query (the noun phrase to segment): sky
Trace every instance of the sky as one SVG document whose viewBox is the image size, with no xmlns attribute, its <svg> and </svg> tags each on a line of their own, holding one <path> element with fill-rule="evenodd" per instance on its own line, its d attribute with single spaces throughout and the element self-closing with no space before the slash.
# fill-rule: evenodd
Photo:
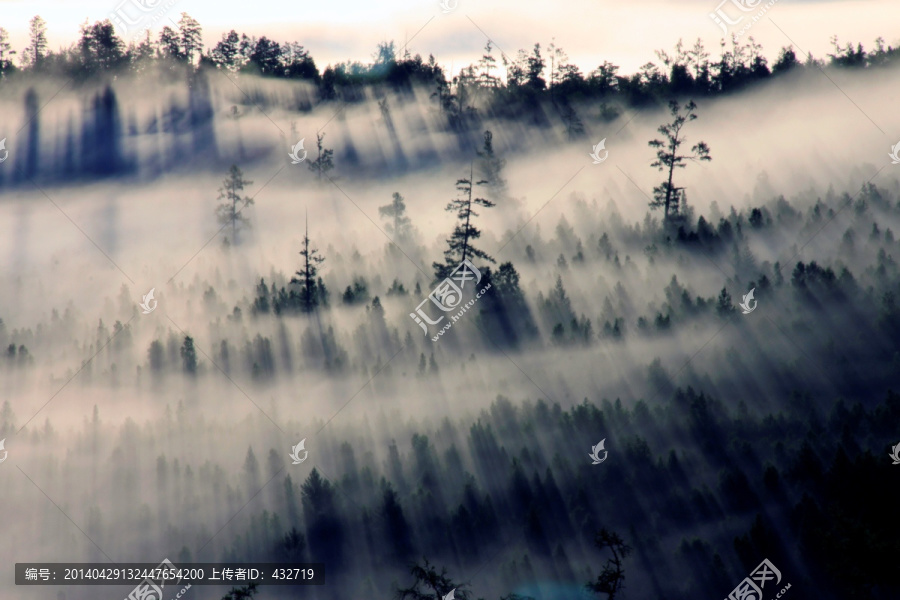
<svg viewBox="0 0 900 600">
<path fill-rule="evenodd" d="M 761 11 L 766 13 L 745 33 L 763 46 L 764 54 L 773 62 L 781 46 L 790 45 L 821 58 L 831 50 L 829 39 L 834 34 L 843 42 L 860 42 L 869 49 L 877 37 L 884 37 L 887 44 L 897 47 L 900 37 L 888 24 L 900 22 L 900 4 L 890 0 L 773 0 L 695 0 L 637 0 L 616 4 L 603 0 L 571 0 L 563 2 L 521 2 L 514 0 L 445 0 L 450 10 L 444 14 L 439 0 L 417 0 L 309 2 L 274 0 L 263 2 L 215 2 L 207 0 L 0 0 L 0 26 L 9 31 L 13 46 L 21 51 L 27 44 L 27 24 L 32 15 L 39 14 L 47 21 L 51 49 L 75 42 L 80 22 L 107 19 L 118 10 L 136 20 L 141 14 L 132 2 L 154 7 L 146 14 L 158 16 L 154 33 L 186 12 L 202 23 L 204 44 L 211 47 L 231 27 L 251 35 L 266 35 L 279 41 L 298 41 L 310 50 L 320 69 L 331 63 L 347 60 L 369 61 L 378 42 L 395 40 L 399 48 L 408 40 L 411 53 L 432 54 L 442 63 L 450 65 L 454 71 L 477 60 L 488 37 L 509 57 L 539 41 L 544 48 L 554 40 L 586 74 L 607 59 L 621 67 L 621 73 L 633 73 L 650 60 L 659 63 L 653 49 L 671 50 L 680 38 L 691 45 L 699 36 L 715 56 L 724 34 L 709 15 L 719 7 L 733 20 L 743 16 L 740 28 Z M 743 14 L 731 3 L 741 1 L 754 6 L 754 10 Z"/>
</svg>

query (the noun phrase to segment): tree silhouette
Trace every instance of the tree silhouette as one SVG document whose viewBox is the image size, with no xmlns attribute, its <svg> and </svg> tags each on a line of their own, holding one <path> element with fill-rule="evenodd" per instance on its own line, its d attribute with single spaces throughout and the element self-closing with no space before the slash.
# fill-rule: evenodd
<svg viewBox="0 0 900 600">
<path fill-rule="evenodd" d="M 183 364 L 184 372 L 190 375 L 195 375 L 197 371 L 198 361 L 193 339 L 191 336 L 185 336 L 180 352 Z"/>
<path fill-rule="evenodd" d="M 197 21 L 185 12 L 181 12 L 181 18 L 178 22 L 179 32 L 180 56 L 189 63 L 193 64 L 195 54 L 200 57 L 202 50 L 202 29 L 198 21 Z"/>
<path fill-rule="evenodd" d="M 496 156 L 493 145 L 493 133 L 489 130 L 485 130 L 484 135 L 483 149 L 477 151 L 477 154 L 480 158 L 480 170 L 482 178 L 486 181 L 489 188 L 496 194 L 501 194 L 505 191 L 507 182 L 502 176 L 502 171 L 506 164 L 505 160 Z"/>
<path fill-rule="evenodd" d="M 461 263 L 468 258 L 479 258 L 492 262 L 496 262 L 487 253 L 473 246 L 471 242 L 481 237 L 481 231 L 474 226 L 473 218 L 479 215 L 474 210 L 474 206 L 482 206 L 488 208 L 495 206 L 495 202 L 482 198 L 473 198 L 473 189 L 475 185 L 485 185 L 489 183 L 484 179 L 473 183 L 473 175 L 474 167 L 470 163 L 470 177 L 466 179 L 459 179 L 456 184 L 460 197 L 450 201 L 444 210 L 448 212 L 456 212 L 458 222 L 447 242 L 449 247 L 444 253 L 444 263 L 434 262 L 433 266 L 437 280 L 443 280 Z"/>
<path fill-rule="evenodd" d="M 235 71 L 241 66 L 240 37 L 236 31 L 233 29 L 227 33 L 222 35 L 222 38 L 209 53 L 209 57 L 216 66 L 231 71 Z"/>
<path fill-rule="evenodd" d="M 81 31 L 82 36 L 79 42 L 79 49 L 84 70 L 87 75 L 114 68 L 121 64 L 125 55 L 125 46 L 121 39 L 116 36 L 113 25 L 108 19 L 102 22 L 98 21 L 91 26 L 83 23 Z"/>
<path fill-rule="evenodd" d="M 46 33 L 47 30 L 46 23 L 40 16 L 34 16 L 29 23 L 29 44 L 25 49 L 23 55 L 23 62 L 28 66 L 32 68 L 38 68 L 45 57 L 48 45 Z"/>
<path fill-rule="evenodd" d="M 224 225 L 231 223 L 232 227 L 232 243 L 236 245 L 237 223 L 248 225 L 249 221 L 241 212 L 246 206 L 254 204 L 253 198 L 249 196 L 244 197 L 240 196 L 246 186 L 254 182 L 243 179 L 243 172 L 233 163 L 220 189 L 218 199 L 225 201 L 217 207 L 218 221 Z M 239 209 L 238 203 L 243 204 Z"/>
<path fill-rule="evenodd" d="M 299 300 L 300 308 L 305 312 L 312 312 L 324 300 L 323 295 L 324 290 L 321 285 L 321 280 L 317 280 L 317 276 L 320 265 L 325 261 L 324 257 L 320 256 L 316 248 L 311 248 L 311 243 L 308 234 L 308 220 L 303 240 L 303 249 L 299 253 L 303 258 L 303 265 L 302 270 L 295 272 L 296 277 L 292 277 L 291 284 L 299 284 L 301 288 Z"/>
<path fill-rule="evenodd" d="M 440 573 L 437 572 L 436 567 L 423 557 L 423 564 L 414 564 L 410 569 L 410 573 L 416 579 L 410 587 L 398 589 L 396 597 L 400 600 L 439 600 L 455 589 L 454 597 L 463 600 L 469 600 L 469 594 L 462 589 L 466 584 L 456 584 L 448 577 L 446 568 L 442 568 Z M 424 588 L 431 591 L 427 592 L 419 588 Z"/>
<path fill-rule="evenodd" d="M 651 140 L 648 145 L 657 149 L 657 159 L 651 165 L 661 171 L 668 171 L 667 179 L 654 189 L 654 198 L 650 203 L 650 209 L 664 207 L 664 221 L 668 222 L 683 210 L 684 198 L 684 188 L 674 186 L 673 177 L 675 168 L 684 168 L 687 160 L 710 161 L 709 148 L 705 142 L 700 142 L 692 147 L 691 154 L 679 154 L 679 148 L 685 142 L 681 131 L 686 123 L 697 118 L 695 113 L 696 105 L 692 100 L 684 107 L 685 111 L 682 115 L 680 104 L 675 100 L 670 100 L 669 107 L 673 121 L 659 127 L 657 131 L 665 136 L 665 141 L 658 139 Z"/>
<path fill-rule="evenodd" d="M 398 192 L 394 192 L 392 198 L 392 203 L 379 207 L 379 214 L 382 218 L 386 218 L 391 220 L 386 226 L 387 231 L 395 237 L 395 241 L 402 243 L 409 242 L 412 230 L 410 219 L 406 215 L 406 206 L 404 198 Z"/>
<path fill-rule="evenodd" d="M 309 163 L 309 170 L 316 172 L 319 179 L 326 175 L 334 168 L 334 163 L 333 159 L 334 153 L 333 149 L 325 148 L 323 142 L 325 135 L 324 133 L 317 133 L 317 158 Z"/>
<path fill-rule="evenodd" d="M 336 565 L 342 565 L 343 527 L 338 508 L 336 488 L 326 479 L 321 476 L 315 467 L 301 486 L 301 499 L 306 526 L 310 554 Z"/>
<path fill-rule="evenodd" d="M 263 35 L 256 43 L 252 51 L 249 56 L 249 63 L 256 67 L 260 75 L 278 75 L 281 69 L 281 64 L 280 60 L 282 51 L 280 44 Z"/>
<path fill-rule="evenodd" d="M 736 313 L 736 310 L 733 303 L 731 295 L 728 293 L 726 288 L 723 287 L 717 299 L 716 310 L 717 314 L 721 316 L 726 317 Z"/>
<path fill-rule="evenodd" d="M 1 27 L 0 28 L 0 78 L 4 77 L 5 73 L 9 71 L 13 71 L 15 67 L 12 61 L 12 55 L 17 54 L 9 42 L 9 36 L 7 30 Z"/>
<path fill-rule="evenodd" d="M 413 551 L 412 532 L 396 493 L 390 484 L 382 478 L 382 488 L 383 494 L 381 510 L 386 523 L 387 533 L 394 560 L 405 561 Z M 422 360 L 424 361 L 424 354 Z"/>
<path fill-rule="evenodd" d="M 632 548 L 626 544 L 619 535 L 604 528 L 595 534 L 594 544 L 599 549 L 609 548 L 612 553 L 613 557 L 609 559 L 595 582 L 590 582 L 585 586 L 591 591 L 598 594 L 607 594 L 607 600 L 615 600 L 616 596 L 623 588 L 625 577 L 622 561 L 631 553 Z"/>
<path fill-rule="evenodd" d="M 152 370 L 157 372 L 162 371 L 165 362 L 164 355 L 164 349 L 162 343 L 158 340 L 153 340 L 148 349 L 148 362 L 151 369 Z"/>
<path fill-rule="evenodd" d="M 183 58 L 180 35 L 173 29 L 167 25 L 161 29 L 158 41 L 158 45 L 159 51 L 162 57 L 172 60 L 178 60 Z"/>
</svg>

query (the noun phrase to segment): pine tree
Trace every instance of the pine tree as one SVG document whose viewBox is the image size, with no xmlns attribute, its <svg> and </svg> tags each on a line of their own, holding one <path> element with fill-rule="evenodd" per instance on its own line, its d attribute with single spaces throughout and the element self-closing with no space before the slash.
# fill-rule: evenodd
<svg viewBox="0 0 900 600">
<path fill-rule="evenodd" d="M 189 63 L 193 64 L 195 53 L 198 57 L 202 52 L 202 29 L 198 21 L 197 21 L 185 12 L 181 12 L 181 18 L 178 22 L 180 42 L 180 47 L 181 57 Z"/>
<path fill-rule="evenodd" d="M 334 153 L 333 149 L 325 148 L 323 142 L 325 135 L 324 133 L 317 133 L 317 158 L 309 163 L 310 170 L 316 172 L 319 179 L 323 176 L 327 177 L 328 172 L 334 169 L 334 163 L 333 159 Z"/>
<path fill-rule="evenodd" d="M 180 350 L 184 371 L 190 375 L 195 375 L 197 371 L 197 356 L 193 340 L 189 335 L 184 338 L 183 344 Z"/>
<path fill-rule="evenodd" d="M 411 221 L 406 215 L 406 207 L 404 198 L 397 192 L 394 192 L 392 203 L 379 207 L 379 213 L 382 218 L 392 219 L 386 226 L 387 231 L 394 236 L 395 242 L 403 243 L 408 242 L 411 236 Z"/>
<path fill-rule="evenodd" d="M 131 45 L 128 50 L 133 67 L 136 72 L 143 72 L 146 68 L 144 63 L 153 60 L 156 51 L 154 43 L 151 38 L 149 29 L 145 31 L 144 39 L 135 47 Z"/>
<path fill-rule="evenodd" d="M 684 187 L 675 187 L 673 183 L 674 168 L 684 168 L 687 160 L 711 161 L 708 145 L 702 141 L 692 147 L 691 154 L 678 154 L 679 147 L 685 142 L 681 131 L 686 123 L 697 118 L 695 113 L 696 105 L 692 100 L 684 108 L 685 112 L 681 114 L 681 108 L 677 100 L 670 100 L 669 107 L 673 121 L 659 127 L 658 132 L 664 135 L 667 140 L 654 139 L 647 144 L 657 149 L 657 159 L 650 165 L 668 173 L 667 179 L 654 189 L 654 198 L 650 203 L 650 209 L 664 207 L 664 222 L 668 223 L 682 211 L 684 194 Z"/>
<path fill-rule="evenodd" d="M 618 534 L 602 528 L 595 536 L 595 546 L 599 549 L 609 548 L 613 555 L 612 559 L 608 559 L 596 581 L 588 583 L 586 586 L 591 592 L 607 594 L 607 600 L 615 600 L 616 596 L 623 588 L 625 577 L 621 562 L 631 553 L 632 548 L 626 544 Z"/>
<path fill-rule="evenodd" d="M 166 58 L 173 60 L 177 60 L 183 58 L 180 36 L 175 30 L 168 26 L 164 26 L 161 31 L 158 40 L 158 47 L 161 55 Z"/>
<path fill-rule="evenodd" d="M 232 71 L 236 70 L 241 66 L 240 61 L 241 56 L 239 44 L 240 38 L 237 32 L 233 28 L 230 32 L 222 35 L 222 39 L 215 46 L 210 53 L 210 58 L 217 67 Z"/>
<path fill-rule="evenodd" d="M 493 135 L 489 129 L 484 132 L 484 141 L 482 150 L 477 151 L 477 154 L 480 158 L 480 173 L 482 177 L 487 183 L 489 189 L 496 194 L 501 194 L 505 192 L 507 183 L 502 176 L 502 171 L 506 164 L 506 160 L 496 157 L 492 141 Z"/>
<path fill-rule="evenodd" d="M 26 48 L 23 55 L 23 61 L 32 68 L 38 68 L 45 57 L 48 45 L 46 33 L 47 29 L 46 22 L 39 16 L 34 16 L 29 23 L 29 37 L 30 43 Z"/>
<path fill-rule="evenodd" d="M 431 94 L 431 98 L 437 98 L 439 110 L 441 114 L 447 113 L 448 117 L 452 116 L 454 107 L 456 96 L 452 94 L 450 83 L 444 78 L 443 73 L 439 72 L 434 79 L 435 91 Z"/>
<path fill-rule="evenodd" d="M 444 210 L 448 212 L 456 212 L 458 222 L 451 236 L 447 241 L 449 247 L 444 253 L 444 263 L 434 262 L 433 267 L 435 271 L 435 276 L 438 281 L 445 279 L 458 265 L 468 258 L 479 258 L 493 263 L 497 262 L 485 252 L 473 246 L 471 242 L 481 237 L 481 231 L 474 226 L 473 218 L 479 216 L 474 210 L 474 206 L 493 207 L 495 203 L 483 198 L 473 198 L 473 188 L 477 185 L 486 185 L 488 181 L 482 180 L 473 183 L 473 167 L 470 163 L 470 177 L 466 179 L 459 179 L 456 184 L 460 197 L 450 201 Z"/>
<path fill-rule="evenodd" d="M 736 310 L 733 304 L 731 295 L 728 293 L 726 288 L 723 288 L 720 293 L 717 300 L 716 309 L 717 314 L 721 316 L 726 317 L 736 313 Z"/>
<path fill-rule="evenodd" d="M 14 69 L 14 65 L 12 61 L 12 55 L 16 54 L 16 51 L 12 49 L 9 39 L 8 33 L 4 28 L 0 27 L 0 78 L 3 78 L 5 72 L 10 71 Z"/>
<path fill-rule="evenodd" d="M 499 77 L 493 74 L 493 71 L 497 70 L 497 62 L 492 53 L 492 43 L 489 39 L 484 48 L 485 53 L 478 63 L 479 70 L 477 78 L 477 82 L 480 87 L 493 90 L 499 88 L 501 84 Z"/>
<path fill-rule="evenodd" d="M 303 258 L 303 269 L 296 272 L 296 276 L 291 279 L 291 284 L 297 284 L 301 285 L 300 298 L 300 308 L 305 312 L 312 312 L 322 301 L 321 278 L 317 281 L 316 277 L 321 264 L 325 261 L 324 257 L 319 255 L 318 250 L 312 247 L 308 234 L 308 220 L 303 241 L 303 249 L 299 253 Z"/>
<path fill-rule="evenodd" d="M 244 207 L 254 204 L 253 198 L 248 196 L 242 198 L 241 193 L 246 185 L 252 184 L 254 182 L 243 179 L 243 172 L 235 165 L 231 165 L 228 175 L 223 181 L 223 185 L 219 190 L 218 200 L 225 200 L 216 208 L 219 221 L 222 225 L 232 224 L 232 243 L 237 244 L 237 222 L 249 225 L 249 220 L 241 214 Z M 238 209 L 238 203 L 243 204 Z"/>
<path fill-rule="evenodd" d="M 125 54 L 125 46 L 121 39 L 116 36 L 113 25 L 109 20 L 95 22 L 93 26 L 88 26 L 86 21 L 81 28 L 82 37 L 79 42 L 79 49 L 83 67 L 88 74 L 115 68 L 123 59 Z"/>
<path fill-rule="evenodd" d="M 392 552 L 392 558 L 397 561 L 405 561 L 411 554 L 413 549 L 412 538 L 412 531 L 396 493 L 389 483 L 382 479 L 382 501 L 381 512 L 387 527 L 389 541 Z"/>
</svg>

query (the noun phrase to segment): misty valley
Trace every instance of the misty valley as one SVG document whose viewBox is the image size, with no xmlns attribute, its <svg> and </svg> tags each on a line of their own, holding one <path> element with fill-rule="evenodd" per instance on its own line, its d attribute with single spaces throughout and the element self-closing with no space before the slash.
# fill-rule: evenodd
<svg viewBox="0 0 900 600">
<path fill-rule="evenodd" d="M 836 40 L 828 58 L 730 40 L 718 49 L 681 44 L 629 76 L 609 61 L 584 74 L 555 41 L 507 56 L 489 37 L 473 64 L 453 71 L 394 42 L 381 43 L 370 61 L 321 66 L 301 44 L 229 32 L 216 41 L 187 12 L 158 33 L 126 40 L 120 24 L 87 21 L 69 47 L 51 51 L 39 20 L 30 21 L 30 46 L 16 49 L 0 32 L 0 241 L 4 253 L 0 303 L 0 599 L 260 600 L 378 598 L 451 600 L 900 598 L 900 456 L 900 117 L 896 109 L 900 52 L 878 39 L 873 49 Z M 100 585 L 22 585 L 13 570 L 15 563 L 170 564 L 276 565 L 282 578 L 195 584 Z"/>
</svg>

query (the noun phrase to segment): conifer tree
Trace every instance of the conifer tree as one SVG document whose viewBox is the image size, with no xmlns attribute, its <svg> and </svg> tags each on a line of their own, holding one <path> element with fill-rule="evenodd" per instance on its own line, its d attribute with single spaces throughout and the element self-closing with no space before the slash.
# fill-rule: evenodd
<svg viewBox="0 0 900 600">
<path fill-rule="evenodd" d="M 158 45 L 159 51 L 162 57 L 172 60 L 178 60 L 183 58 L 180 35 L 172 28 L 167 25 L 161 29 L 158 41 Z"/>
<path fill-rule="evenodd" d="M 632 550 L 617 533 L 602 529 L 595 535 L 595 546 L 599 549 L 609 548 L 612 553 L 613 557 L 608 559 L 596 581 L 588 583 L 586 587 L 594 593 L 602 593 L 607 595 L 607 600 L 614 600 L 622 589 L 624 585 L 625 576 L 622 561 L 630 554 Z"/>
<path fill-rule="evenodd" d="M 246 185 L 252 184 L 254 182 L 243 179 L 243 172 L 235 165 L 231 165 L 228 175 L 223 181 L 223 185 L 219 190 L 218 199 L 225 201 L 217 207 L 218 221 L 224 225 L 231 224 L 232 228 L 232 243 L 236 243 L 237 223 L 241 223 L 249 226 L 249 220 L 240 213 L 246 206 L 254 204 L 253 198 L 248 196 L 242 198 L 241 193 Z M 237 204 L 241 204 L 240 209 Z"/>
<path fill-rule="evenodd" d="M 240 61 L 242 57 L 240 51 L 240 37 L 236 31 L 233 29 L 227 33 L 222 35 L 222 38 L 210 52 L 209 56 L 212 61 L 217 67 L 231 71 L 235 71 L 241 66 Z"/>
<path fill-rule="evenodd" d="M 17 54 L 9 42 L 9 34 L 4 28 L 0 27 L 0 78 L 2 78 L 5 72 L 14 70 L 14 65 L 12 61 L 12 55 Z"/>
<path fill-rule="evenodd" d="M 506 182 L 502 175 L 502 171 L 506 164 L 505 160 L 496 156 L 493 145 L 493 133 L 489 130 L 485 130 L 483 148 L 476 153 L 480 158 L 480 173 L 483 179 L 486 181 L 489 188 L 494 194 L 502 194 L 506 188 Z"/>
<path fill-rule="evenodd" d="M 30 43 L 25 49 L 23 55 L 23 61 L 32 68 L 38 68 L 46 55 L 48 46 L 46 22 L 39 16 L 34 16 L 29 23 L 29 37 Z"/>
<path fill-rule="evenodd" d="M 334 153 L 333 149 L 325 148 L 323 142 L 325 135 L 324 133 L 317 133 L 317 158 L 309 163 L 310 170 L 316 172 L 319 179 L 324 176 L 327 176 L 328 172 L 334 169 L 334 163 L 333 159 Z"/>
<path fill-rule="evenodd" d="M 303 249 L 299 253 L 303 258 L 303 265 L 302 270 L 296 272 L 296 277 L 291 278 L 291 284 L 300 284 L 300 308 L 305 312 L 312 312 L 323 301 L 321 279 L 317 280 L 317 275 L 321 264 L 325 261 L 316 248 L 312 248 L 308 233 L 308 219 L 303 242 Z"/>
<path fill-rule="evenodd" d="M 659 127 L 657 131 L 665 136 L 666 140 L 654 139 L 647 144 L 657 149 L 657 159 L 650 165 L 668 173 L 667 180 L 654 188 L 654 198 L 650 203 L 650 209 L 664 207 L 664 219 L 667 223 L 680 214 L 684 203 L 684 188 L 675 186 L 673 182 L 674 169 L 684 168 L 687 160 L 711 161 L 708 144 L 701 141 L 693 146 L 690 154 L 679 154 L 679 148 L 685 142 L 682 131 L 686 123 L 697 118 L 695 113 L 696 105 L 692 100 L 684 108 L 684 114 L 677 100 L 670 100 L 669 107 L 673 121 Z"/>
<path fill-rule="evenodd" d="M 408 242 L 411 235 L 411 221 L 406 215 L 406 210 L 405 199 L 398 192 L 394 192 L 392 203 L 379 207 L 379 213 L 382 218 L 386 218 L 391 220 L 386 226 L 388 233 L 394 236 L 395 241 L 401 243 Z"/>
<path fill-rule="evenodd" d="M 193 338 L 187 335 L 184 339 L 183 344 L 180 350 L 180 354 L 182 359 L 184 371 L 190 375 L 195 375 L 197 371 L 197 356 L 194 344 Z"/>
<path fill-rule="evenodd" d="M 435 271 L 435 276 L 438 281 L 445 279 L 456 267 L 466 259 L 479 258 L 493 263 L 495 260 L 484 251 L 473 246 L 472 242 L 481 236 L 481 232 L 474 224 L 474 217 L 478 216 L 474 209 L 477 205 L 487 208 L 495 206 L 495 202 L 479 197 L 474 197 L 474 186 L 479 185 L 488 185 L 487 180 L 480 180 L 473 183 L 473 167 L 470 163 L 470 177 L 458 180 L 456 184 L 460 197 L 451 200 L 445 208 L 446 212 L 455 212 L 457 217 L 457 224 L 447 242 L 449 247 L 444 253 L 444 263 L 434 262 L 433 267 Z"/>
<path fill-rule="evenodd" d="M 185 12 L 181 12 L 181 20 L 178 20 L 180 49 L 181 57 L 189 63 L 193 64 L 195 55 L 200 56 L 203 50 L 202 41 L 202 29 L 198 21 L 193 18 Z"/>
</svg>

